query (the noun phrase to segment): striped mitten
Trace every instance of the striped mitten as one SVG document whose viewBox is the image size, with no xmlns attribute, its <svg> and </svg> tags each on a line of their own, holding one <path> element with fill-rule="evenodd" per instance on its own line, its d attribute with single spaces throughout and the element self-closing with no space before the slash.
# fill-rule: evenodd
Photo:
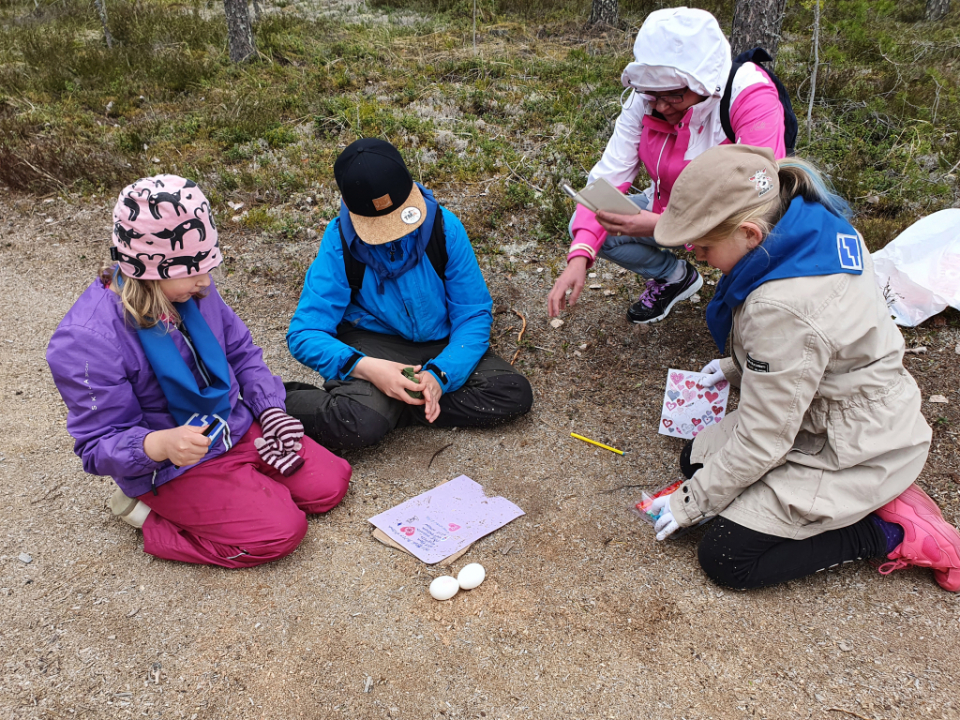
<svg viewBox="0 0 960 720">
<path fill-rule="evenodd" d="M 300 421 L 287 414 L 281 408 L 273 407 L 263 411 L 259 417 L 259 421 L 264 439 L 269 442 L 273 439 L 277 440 L 284 455 L 294 452 L 299 448 L 299 442 L 304 434 L 304 427 Z"/>
<path fill-rule="evenodd" d="M 281 445 L 279 439 L 275 437 L 268 439 L 262 437 L 254 439 L 254 444 L 264 462 L 277 469 L 285 477 L 289 477 L 304 465 L 304 459 L 295 453 L 302 448 L 301 443 L 296 442 L 293 449 L 289 452 Z"/>
</svg>

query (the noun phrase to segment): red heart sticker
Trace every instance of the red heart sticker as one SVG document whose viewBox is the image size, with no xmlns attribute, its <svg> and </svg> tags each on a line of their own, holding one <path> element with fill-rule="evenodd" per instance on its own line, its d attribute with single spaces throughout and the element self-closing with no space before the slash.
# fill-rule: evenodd
<svg viewBox="0 0 960 720">
<path fill-rule="evenodd" d="M 448 523 L 448 528 L 450 532 L 455 532 L 460 529 L 462 527 L 454 523 Z"/>
<path fill-rule="evenodd" d="M 700 424 L 701 422 L 702 421 L 698 418 L 694 418 L 693 417 L 692 422 L 695 426 Z"/>
<path fill-rule="evenodd" d="M 667 428 L 669 428 L 673 425 L 673 421 L 669 419 L 664 418 L 662 421 L 664 426 Z"/>
<path fill-rule="evenodd" d="M 687 380 L 685 383 L 686 388 L 693 388 L 696 384 L 696 382 L 691 380 Z"/>
<path fill-rule="evenodd" d="M 725 409 L 721 406 L 712 406 L 711 409 L 714 413 L 714 414 L 718 416 L 722 414 L 724 410 Z"/>
<path fill-rule="evenodd" d="M 678 399 L 677 402 L 678 405 L 681 406 L 685 403 L 684 399 Z"/>
<path fill-rule="evenodd" d="M 719 397 L 719 393 L 716 392 L 706 391 L 705 396 L 709 402 L 713 402 Z"/>
<path fill-rule="evenodd" d="M 400 528 L 400 532 L 404 534 L 409 537 L 414 535 L 415 531 L 416 531 L 415 527 L 405 526 Z"/>
</svg>

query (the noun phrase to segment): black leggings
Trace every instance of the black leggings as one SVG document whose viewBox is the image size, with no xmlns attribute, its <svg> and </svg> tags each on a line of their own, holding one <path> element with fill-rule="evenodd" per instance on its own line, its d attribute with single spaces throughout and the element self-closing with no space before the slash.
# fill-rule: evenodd
<svg viewBox="0 0 960 720">
<path fill-rule="evenodd" d="M 801 540 L 788 539 L 755 531 L 722 517 L 716 517 L 710 524 L 698 548 L 698 559 L 703 570 L 715 583 L 735 589 L 748 589 L 770 586 L 806 576 L 827 568 L 860 559 L 886 557 L 886 537 L 868 515 L 853 525 L 829 531 Z M 689 463 L 692 442 L 683 448 L 680 459 L 681 469 L 689 479 L 702 465 Z"/>
</svg>

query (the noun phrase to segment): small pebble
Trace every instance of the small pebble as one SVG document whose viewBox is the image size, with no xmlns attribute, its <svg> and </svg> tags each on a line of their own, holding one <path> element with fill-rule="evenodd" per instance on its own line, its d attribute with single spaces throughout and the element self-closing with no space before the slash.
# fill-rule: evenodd
<svg viewBox="0 0 960 720">
<path fill-rule="evenodd" d="M 602 288 L 602 284 L 592 284 L 588 286 L 590 287 L 589 288 L 593 290 L 597 290 Z"/>
<path fill-rule="evenodd" d="M 694 304 L 697 304 L 701 302 L 701 298 L 699 294 L 695 293 L 690 298 L 690 302 Z"/>
<path fill-rule="evenodd" d="M 556 329 L 560 328 L 564 323 L 564 321 L 558 318 L 555 318 L 550 321 L 551 328 L 552 327 Z"/>
<path fill-rule="evenodd" d="M 22 553 L 17 557 L 23 564 L 29 564 L 33 561 L 32 556 L 26 553 Z"/>
<path fill-rule="evenodd" d="M 934 403 L 949 403 L 946 397 L 942 395 L 934 395 L 929 398 L 929 402 Z"/>
<path fill-rule="evenodd" d="M 844 652 L 849 652 L 853 650 L 853 645 L 846 641 L 840 641 L 838 644 L 839 649 Z"/>
<path fill-rule="evenodd" d="M 959 355 L 960 355 L 960 344 L 958 344 L 955 348 L 955 353 Z"/>
<path fill-rule="evenodd" d="M 603 291 L 603 295 L 608 297 L 611 296 L 615 295 L 615 291 L 607 289 Z"/>
</svg>

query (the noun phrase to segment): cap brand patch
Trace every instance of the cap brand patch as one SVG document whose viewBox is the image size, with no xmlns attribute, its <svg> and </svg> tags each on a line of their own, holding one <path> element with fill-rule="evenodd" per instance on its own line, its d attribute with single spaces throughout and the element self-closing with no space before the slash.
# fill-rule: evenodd
<svg viewBox="0 0 960 720">
<path fill-rule="evenodd" d="M 372 202 L 374 206 L 377 211 L 381 211 L 390 207 L 394 204 L 392 201 L 389 194 L 387 194 L 381 197 L 373 199 Z"/>
<path fill-rule="evenodd" d="M 417 207 L 409 206 L 402 210 L 400 215 L 401 219 L 405 224 L 412 225 L 419 221 L 421 217 L 421 212 Z"/>
<path fill-rule="evenodd" d="M 758 192 L 758 197 L 762 197 L 773 188 L 773 185 L 766 169 L 761 169 L 748 179 L 755 184 Z"/>
</svg>

